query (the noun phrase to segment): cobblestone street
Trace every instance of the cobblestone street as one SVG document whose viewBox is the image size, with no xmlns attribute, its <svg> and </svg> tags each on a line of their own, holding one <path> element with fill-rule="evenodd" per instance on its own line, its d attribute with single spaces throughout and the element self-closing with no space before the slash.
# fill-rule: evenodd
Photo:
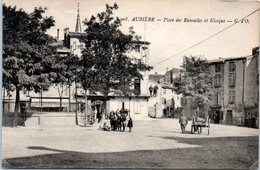
<svg viewBox="0 0 260 170">
<path fill-rule="evenodd" d="M 236 168 L 250 168 L 258 159 L 258 129 L 254 129 L 232 126 L 212 124 L 210 128 L 210 135 L 207 135 L 207 129 L 203 129 L 203 133 L 199 135 L 190 133 L 190 121 L 187 127 L 185 134 L 181 134 L 181 130 L 177 119 L 150 119 L 134 121 L 134 127 L 132 132 L 115 132 L 113 131 L 109 132 L 98 130 L 100 124 L 96 124 L 91 127 L 82 127 L 74 125 L 64 126 L 21 127 L 15 128 L 9 128 L 5 127 L 2 129 L 3 157 L 3 167 L 10 168 L 97 168 L 112 167 L 123 168 L 130 167 L 141 168 L 145 167 L 170 168 L 223 168 L 227 169 Z"/>
</svg>

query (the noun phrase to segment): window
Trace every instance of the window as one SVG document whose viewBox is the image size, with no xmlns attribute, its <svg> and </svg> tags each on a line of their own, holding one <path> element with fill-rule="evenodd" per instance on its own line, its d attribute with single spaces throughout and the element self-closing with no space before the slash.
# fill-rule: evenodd
<svg viewBox="0 0 260 170">
<path fill-rule="evenodd" d="M 229 73 L 229 87 L 235 87 L 236 81 L 236 74 L 234 73 Z"/>
<path fill-rule="evenodd" d="M 229 72 L 235 72 L 236 69 L 235 64 L 234 62 L 230 62 L 229 65 Z"/>
<path fill-rule="evenodd" d="M 259 73 L 257 73 L 257 79 L 256 77 L 257 81 L 257 84 L 259 84 Z"/>
<path fill-rule="evenodd" d="M 215 87 L 220 87 L 221 83 L 221 74 L 216 74 L 215 77 Z"/>
<path fill-rule="evenodd" d="M 166 98 L 162 98 L 162 104 L 166 104 Z"/>
<path fill-rule="evenodd" d="M 228 103 L 230 104 L 234 104 L 235 102 L 235 91 L 231 90 L 233 91 L 229 91 L 228 96 Z"/>
<path fill-rule="evenodd" d="M 134 91 L 135 95 L 140 95 L 141 91 L 141 83 L 140 79 L 135 79 L 134 82 Z"/>
<path fill-rule="evenodd" d="M 220 104 L 220 93 L 215 93 L 214 96 L 214 104 L 216 105 Z"/>
<path fill-rule="evenodd" d="M 185 106 L 187 103 L 186 99 L 183 97 L 181 97 L 181 106 Z"/>
<path fill-rule="evenodd" d="M 166 89 L 163 89 L 163 94 L 166 94 Z"/>
<path fill-rule="evenodd" d="M 135 52 L 140 52 L 140 46 L 139 45 L 135 45 L 134 48 Z"/>
<path fill-rule="evenodd" d="M 221 72 L 221 66 L 222 65 L 219 64 L 215 65 L 215 72 Z"/>
</svg>

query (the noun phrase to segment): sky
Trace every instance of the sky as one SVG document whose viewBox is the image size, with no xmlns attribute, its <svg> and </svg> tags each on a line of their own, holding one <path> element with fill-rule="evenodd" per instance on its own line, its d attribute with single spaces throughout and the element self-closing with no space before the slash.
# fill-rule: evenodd
<svg viewBox="0 0 260 170">
<path fill-rule="evenodd" d="M 133 26 L 136 33 L 142 37 L 142 40 L 150 42 L 149 55 L 149 65 L 153 66 L 152 73 L 156 72 L 161 74 L 165 73 L 166 69 L 179 68 L 182 63 L 183 56 L 187 56 L 196 55 L 201 56 L 209 60 L 220 58 L 225 58 L 245 56 L 250 55 L 253 47 L 259 46 L 259 32 L 260 12 L 258 11 L 246 18 L 243 22 L 231 26 L 236 19 L 239 20 L 256 10 L 260 8 L 259 3 L 253 0 L 235 1 L 237 0 L 127 0 L 95 0 L 97 1 L 89 0 L 5 0 L 4 3 L 24 9 L 27 12 L 32 12 L 35 7 L 47 7 L 46 16 L 53 16 L 55 21 L 55 26 L 48 30 L 48 35 L 57 36 L 57 29 L 60 29 L 60 37 L 63 38 L 63 29 L 67 27 L 72 31 L 75 31 L 77 12 L 77 5 L 79 2 L 80 17 L 81 21 L 105 10 L 105 4 L 111 5 L 117 2 L 119 9 L 114 12 L 114 16 L 124 19 L 127 17 L 127 20 L 122 20 L 121 30 L 126 33 L 129 27 Z M 136 17 L 145 17 L 150 18 L 150 21 L 135 21 Z M 226 28 L 226 30 L 211 38 L 211 36 Z M 206 39 L 202 44 L 194 45 Z M 175 22 L 178 17 L 180 22 Z M 183 22 L 192 20 L 195 22 Z M 210 22 L 210 20 L 215 20 L 215 22 Z M 82 28 L 85 28 L 82 22 Z M 155 21 L 151 21 L 153 17 Z"/>
</svg>

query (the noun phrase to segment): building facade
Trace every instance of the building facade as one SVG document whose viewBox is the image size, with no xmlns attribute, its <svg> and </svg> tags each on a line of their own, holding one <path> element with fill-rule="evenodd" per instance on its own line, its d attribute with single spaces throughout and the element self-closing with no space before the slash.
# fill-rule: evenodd
<svg viewBox="0 0 260 170">
<path fill-rule="evenodd" d="M 175 92 L 175 89 L 173 85 L 165 82 L 159 83 L 155 81 L 151 80 L 149 80 L 149 90 L 150 96 L 148 106 L 148 113 L 150 117 L 156 118 L 171 117 L 175 117 L 176 115 L 176 111 L 180 109 L 182 105 L 181 106 L 182 95 Z"/>
<path fill-rule="evenodd" d="M 244 82 L 245 80 L 243 75 L 245 74 L 245 67 L 246 57 L 242 57 L 240 58 L 221 59 L 219 60 L 210 62 L 211 68 L 212 73 L 214 77 L 212 85 L 213 93 L 213 97 L 211 98 L 211 102 L 210 106 L 211 110 L 211 116 L 214 120 L 215 123 L 235 124 L 242 125 L 244 117 L 243 112 Z"/>
<path fill-rule="evenodd" d="M 181 70 L 177 68 L 173 68 L 170 70 L 167 69 L 166 74 L 165 72 L 164 82 L 172 84 L 174 83 L 174 79 L 180 75 L 181 74 Z"/>
<path fill-rule="evenodd" d="M 210 116 L 214 123 L 232 124 L 239 125 L 244 125 L 252 127 L 258 127 L 258 92 L 259 94 L 258 85 L 258 78 L 259 74 L 258 67 L 258 48 L 255 48 L 252 55 L 243 57 L 235 58 L 220 59 L 216 60 L 209 61 L 210 65 L 211 72 L 214 77 L 212 85 L 212 89 L 213 95 L 211 99 L 210 108 Z"/>
<path fill-rule="evenodd" d="M 244 110 L 245 114 L 244 121 L 245 126 L 252 127 L 259 127 L 259 48 L 257 47 L 252 50 L 252 56 L 248 57 L 246 63 L 245 79 L 245 83 L 244 88 L 245 86 L 244 93 Z"/>
</svg>

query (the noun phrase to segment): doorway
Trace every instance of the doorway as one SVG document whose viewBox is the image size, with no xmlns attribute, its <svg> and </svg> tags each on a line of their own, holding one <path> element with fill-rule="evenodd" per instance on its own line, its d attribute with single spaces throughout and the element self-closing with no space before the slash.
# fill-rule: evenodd
<svg viewBox="0 0 260 170">
<path fill-rule="evenodd" d="M 220 122 L 220 111 L 218 110 L 216 111 L 215 112 L 214 119 L 214 123 L 219 124 Z"/>
<path fill-rule="evenodd" d="M 233 115 L 232 110 L 227 110 L 226 120 L 226 124 L 232 124 L 233 122 Z"/>
<path fill-rule="evenodd" d="M 92 104 L 92 110 L 94 111 L 94 115 L 95 119 L 101 119 L 102 116 L 104 112 L 104 107 L 103 109 L 104 104 L 103 101 L 97 100 L 94 101 L 93 100 L 91 106 Z"/>
</svg>

